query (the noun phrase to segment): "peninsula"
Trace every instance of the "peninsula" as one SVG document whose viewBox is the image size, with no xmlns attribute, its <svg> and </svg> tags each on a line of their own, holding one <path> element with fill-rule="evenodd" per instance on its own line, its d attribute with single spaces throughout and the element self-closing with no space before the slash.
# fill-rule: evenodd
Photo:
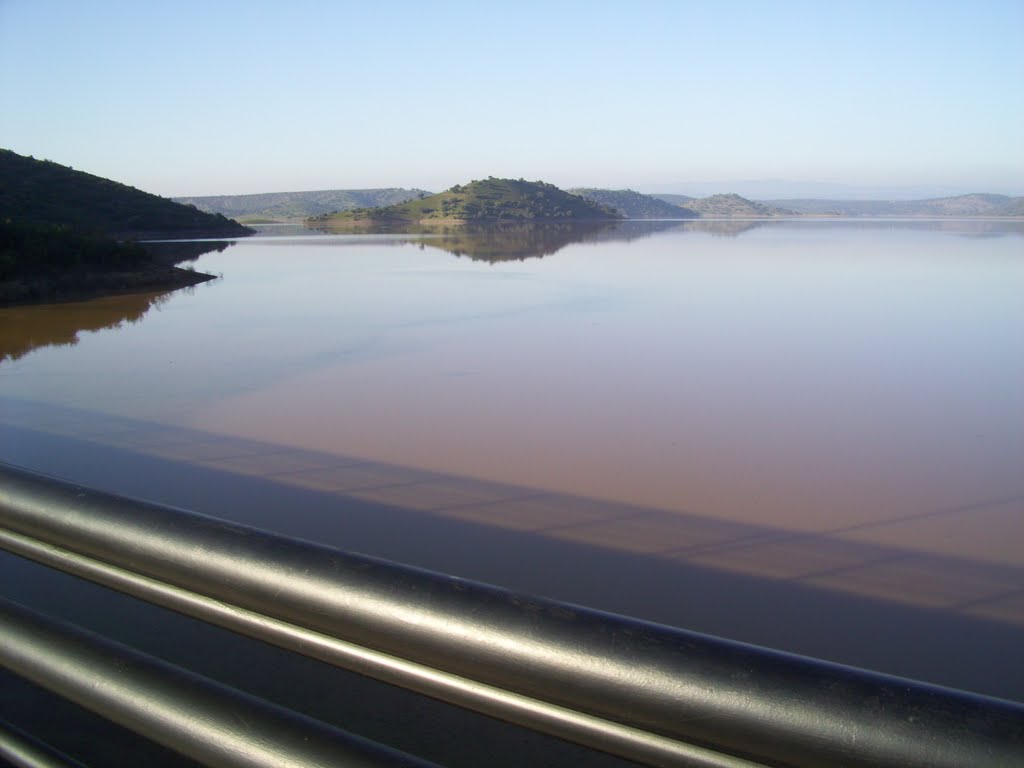
<svg viewBox="0 0 1024 768">
<path fill-rule="evenodd" d="M 212 276 L 174 266 L 173 259 L 159 258 L 137 240 L 150 239 L 240 237 L 253 231 L 221 215 L 213 215 L 119 183 L 51 162 L 20 155 L 0 148 L 0 305 L 85 299 L 101 295 L 177 288 L 209 280 Z"/>
</svg>

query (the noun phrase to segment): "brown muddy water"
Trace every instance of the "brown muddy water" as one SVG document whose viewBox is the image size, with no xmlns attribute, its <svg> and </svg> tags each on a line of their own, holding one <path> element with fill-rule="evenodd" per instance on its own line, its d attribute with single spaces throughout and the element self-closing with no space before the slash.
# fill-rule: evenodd
<svg viewBox="0 0 1024 768">
<path fill-rule="evenodd" d="M 195 268 L 223 277 L 187 290 L 0 311 L 0 458 L 69 479 L 471 578 L 710 633 L 1001 696 L 1024 699 L 1024 308 L 1024 223 L 972 221 L 700 221 L 488 231 L 256 237 L 199 258 Z M 17 577 L 25 598 L 55 606 L 59 598 L 36 575 Z"/>
</svg>

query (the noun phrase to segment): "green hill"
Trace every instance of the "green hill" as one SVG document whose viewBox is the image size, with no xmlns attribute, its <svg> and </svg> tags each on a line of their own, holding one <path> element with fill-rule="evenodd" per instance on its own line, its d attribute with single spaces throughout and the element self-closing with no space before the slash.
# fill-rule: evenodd
<svg viewBox="0 0 1024 768">
<path fill-rule="evenodd" d="M 315 218 L 308 221 L 311 225 L 331 228 L 347 228 L 365 226 L 483 222 L 607 220 L 621 218 L 617 212 L 546 183 L 488 177 L 488 179 L 457 185 L 444 192 L 381 208 L 363 208 Z"/>
<path fill-rule="evenodd" d="M 615 210 L 621 215 L 630 219 L 668 219 L 695 218 L 697 214 L 687 209 L 652 196 L 639 193 L 632 190 L 618 190 L 587 188 L 576 188 L 567 191 L 599 204 Z"/>
<path fill-rule="evenodd" d="M 176 202 L 191 205 L 203 211 L 220 214 L 244 222 L 254 223 L 269 222 L 293 222 L 329 213 L 359 208 L 382 207 L 405 202 L 431 193 L 419 189 L 383 188 L 347 190 L 342 189 L 298 192 L 286 192 L 225 196 L 210 196 L 173 198 Z"/>
<path fill-rule="evenodd" d="M 140 239 L 162 237 L 234 237 L 249 234 L 251 230 L 221 215 L 210 214 L 128 186 L 51 162 L 18 155 L 10 150 L 0 149 L 0 220 L 43 226 L 63 226 L 84 234 L 111 236 L 120 239 Z"/>
</svg>

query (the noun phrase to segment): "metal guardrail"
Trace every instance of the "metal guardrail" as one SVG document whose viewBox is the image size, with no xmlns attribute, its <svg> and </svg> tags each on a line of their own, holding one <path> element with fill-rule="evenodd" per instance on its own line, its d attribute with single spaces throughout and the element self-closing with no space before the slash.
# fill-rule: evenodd
<svg viewBox="0 0 1024 768">
<path fill-rule="evenodd" d="M 43 743 L 5 720 L 0 719 L 0 761 L 4 761 L 19 768 L 86 768 L 81 763 Z"/>
<path fill-rule="evenodd" d="M 60 621 L 56 622 L 12 602 L 0 598 L 0 624 L 3 628 L 0 662 L 22 676 L 140 734 L 207 765 L 253 768 L 277 768 L 309 766 L 351 766 L 355 768 L 429 768 L 430 764 L 236 690 Z M 42 755 L 22 755 L 19 762 L 32 766 L 54 764 L 40 761 Z M 45 759 L 55 760 L 51 752 Z"/>
<path fill-rule="evenodd" d="M 1024 705 L 859 670 L 556 602 L 519 595 L 490 586 L 349 553 L 180 510 L 95 491 L 0 464 L 0 548 L 177 611 L 314 658 L 463 707 L 649 765 L 744 768 L 750 766 L 1024 766 Z M 188 734 L 148 734 L 176 748 Z M 62 659 L 68 652 L 55 645 L 52 654 Z M 19 674 L 24 662 L 5 660 Z"/>
</svg>

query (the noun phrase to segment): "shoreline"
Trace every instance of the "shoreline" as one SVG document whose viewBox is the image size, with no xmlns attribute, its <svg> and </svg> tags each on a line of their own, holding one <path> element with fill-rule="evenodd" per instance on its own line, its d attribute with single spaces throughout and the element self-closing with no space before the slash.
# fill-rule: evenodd
<svg viewBox="0 0 1024 768">
<path fill-rule="evenodd" d="M 144 270 L 117 272 L 86 272 L 65 274 L 57 276 L 36 276 L 0 282 L 0 308 L 31 305 L 77 302 L 108 296 L 159 291 L 170 291 L 193 286 L 216 279 L 217 276 L 172 266 L 150 264 Z"/>
</svg>

